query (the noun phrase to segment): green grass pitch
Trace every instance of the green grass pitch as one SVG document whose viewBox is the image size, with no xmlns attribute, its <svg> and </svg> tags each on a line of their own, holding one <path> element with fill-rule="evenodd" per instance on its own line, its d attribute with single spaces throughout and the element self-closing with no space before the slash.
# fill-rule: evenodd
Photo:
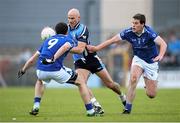
<svg viewBox="0 0 180 123">
<path fill-rule="evenodd" d="M 129 115 L 125 115 L 121 114 L 123 109 L 122 105 L 117 97 L 113 92 L 106 88 L 93 89 L 94 94 L 105 110 L 104 116 L 100 117 L 86 117 L 86 113 L 85 108 L 81 99 L 77 88 L 69 89 L 59 88 L 53 89 L 47 88 L 43 97 L 41 105 L 40 112 L 38 116 L 30 116 L 28 112 L 29 112 L 32 107 L 34 94 L 34 88 L 0 88 L 0 122 L 45 122 L 43 121 L 50 122 L 95 122 L 129 122 L 180 122 L 180 89 L 159 89 L 157 97 L 154 99 L 149 99 L 146 95 L 144 89 L 138 89 L 137 91 L 135 100 L 134 100 L 132 113 Z"/>
</svg>

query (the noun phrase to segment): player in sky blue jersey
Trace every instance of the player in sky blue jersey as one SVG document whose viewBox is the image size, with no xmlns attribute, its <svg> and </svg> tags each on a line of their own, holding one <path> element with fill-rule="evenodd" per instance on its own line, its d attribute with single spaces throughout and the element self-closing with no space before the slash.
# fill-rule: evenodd
<svg viewBox="0 0 180 123">
<path fill-rule="evenodd" d="M 75 54 L 73 54 L 74 63 L 76 71 L 78 74 L 79 77 L 80 75 L 85 84 L 86 83 L 91 72 L 93 75 L 94 73 L 101 78 L 102 82 L 110 89 L 116 93 L 121 100 L 124 106 L 125 104 L 125 96 L 121 91 L 118 84 L 112 80 L 112 79 L 101 60 L 97 55 L 94 51 L 94 53 L 90 53 L 87 49 L 86 46 L 90 44 L 90 41 L 88 40 L 89 34 L 89 32 L 86 26 L 80 23 L 80 14 L 78 9 L 76 9 L 74 8 L 69 10 L 68 15 L 69 28 L 68 32 L 70 36 L 71 35 L 75 41 L 77 46 L 72 48 L 70 52 Z M 96 111 L 100 113 L 98 114 L 103 114 L 104 112 L 104 111 L 99 103 L 93 95 L 91 90 L 89 88 L 89 93 L 90 93 L 92 98 L 91 101 L 94 105 Z M 54 55 L 54 57 L 55 59 L 59 57 L 58 52 Z"/>
<path fill-rule="evenodd" d="M 139 78 L 140 78 L 142 74 L 144 77 L 146 93 L 148 97 L 153 98 L 156 96 L 157 90 L 157 81 L 159 68 L 158 67 L 158 62 L 161 61 L 166 51 L 167 46 L 165 42 L 157 33 L 153 31 L 153 29 L 146 25 L 145 26 L 146 20 L 145 15 L 141 14 L 137 14 L 133 16 L 132 23 L 132 27 L 129 28 L 124 30 L 110 39 L 105 41 L 97 46 L 90 46 L 90 44 L 87 48 L 92 52 L 98 51 L 114 43 L 118 43 L 119 41 L 123 42 L 125 40 L 129 42 L 132 46 L 134 55 L 131 66 L 130 79 L 127 93 L 126 98 L 126 105 L 123 114 L 130 114 L 132 107 L 132 103 L 135 97 L 135 91 Z M 156 46 L 156 45 L 156 44 L 159 45 L 159 53 Z"/>
<path fill-rule="evenodd" d="M 26 70 L 32 66 L 36 61 L 37 59 L 37 74 L 39 82 L 38 83 L 43 81 L 48 83 L 52 80 L 54 80 L 62 84 L 65 83 L 73 83 L 78 86 L 79 90 L 81 90 L 81 95 L 89 95 L 89 93 L 87 85 L 81 81 L 81 79 L 76 73 L 71 71 L 71 73 L 68 72 L 66 67 L 63 66 L 63 61 L 66 56 L 69 52 L 72 47 L 74 46 L 73 39 L 71 38 L 67 35 L 68 27 L 66 23 L 60 23 L 57 24 L 55 28 L 57 35 L 51 37 L 44 41 L 42 45 L 39 49 L 25 64 L 22 69 L 18 72 L 18 76 L 20 77 L 24 74 Z M 95 110 L 94 110 L 91 102 L 90 101 L 90 96 L 86 96 L 86 100 L 85 105 L 87 108 L 87 116 L 95 116 Z M 30 112 L 31 115 L 37 115 L 39 111 L 40 105 L 41 97 L 35 97 L 34 100 L 34 104 L 33 108 Z M 61 55 L 55 60 L 51 64 L 47 64 L 46 60 L 51 60 L 51 59 L 57 51 L 59 51 Z M 42 86 L 40 84 L 38 90 L 35 89 L 35 93 L 41 93 L 42 97 L 42 93 L 38 91 L 44 91 Z"/>
</svg>

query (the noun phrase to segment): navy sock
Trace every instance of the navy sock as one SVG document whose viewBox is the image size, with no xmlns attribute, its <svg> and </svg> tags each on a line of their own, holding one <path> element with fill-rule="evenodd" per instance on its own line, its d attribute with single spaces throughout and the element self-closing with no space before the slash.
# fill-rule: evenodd
<svg viewBox="0 0 180 123">
<path fill-rule="evenodd" d="M 125 109 L 129 111 L 131 111 L 132 107 L 132 104 L 128 103 L 126 103 Z"/>
<path fill-rule="evenodd" d="M 40 104 L 41 98 L 42 97 L 35 97 L 34 99 L 34 103 L 39 102 Z"/>
<path fill-rule="evenodd" d="M 87 111 L 93 109 L 93 107 L 92 103 L 88 103 L 90 104 L 85 104 L 85 106 Z"/>
</svg>

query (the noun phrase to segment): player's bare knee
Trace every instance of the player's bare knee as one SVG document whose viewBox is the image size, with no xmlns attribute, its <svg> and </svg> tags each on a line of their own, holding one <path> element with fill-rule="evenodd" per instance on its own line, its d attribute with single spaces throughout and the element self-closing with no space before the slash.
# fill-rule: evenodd
<svg viewBox="0 0 180 123">
<path fill-rule="evenodd" d="M 138 78 L 136 76 L 132 76 L 130 80 L 131 80 L 131 84 L 133 84 L 137 82 Z"/>
<path fill-rule="evenodd" d="M 148 97 L 152 99 L 155 98 L 155 95 L 148 95 Z"/>
<path fill-rule="evenodd" d="M 147 96 L 152 99 L 156 97 L 156 92 L 147 92 Z"/>
</svg>

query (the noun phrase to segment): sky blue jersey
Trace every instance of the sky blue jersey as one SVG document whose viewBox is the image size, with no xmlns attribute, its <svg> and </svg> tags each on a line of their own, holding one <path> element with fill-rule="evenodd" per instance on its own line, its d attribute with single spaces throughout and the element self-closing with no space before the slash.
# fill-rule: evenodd
<svg viewBox="0 0 180 123">
<path fill-rule="evenodd" d="M 122 40 L 126 40 L 131 43 L 133 50 L 134 55 L 135 55 L 142 59 L 148 63 L 153 63 L 153 60 L 152 59 L 156 57 L 158 54 L 157 48 L 155 43 L 154 41 L 157 36 L 158 36 L 157 33 L 154 32 L 149 26 L 145 26 L 144 28 L 144 32 L 139 36 L 132 31 L 132 28 L 130 28 L 123 30 L 120 34 L 120 36 Z"/>
<path fill-rule="evenodd" d="M 37 69 L 45 71 L 56 71 L 60 70 L 63 65 L 63 62 L 64 58 L 65 58 L 72 47 L 74 46 L 73 39 L 66 35 L 63 35 L 59 34 L 54 36 L 53 36 L 44 41 L 42 45 L 40 47 L 38 51 L 40 52 L 40 54 L 39 58 L 37 62 Z M 55 61 L 55 63 L 47 65 L 42 64 L 42 59 L 46 58 L 51 59 L 49 58 L 53 58 L 54 55 L 60 47 L 61 47 L 67 42 L 69 42 L 71 44 L 71 48 L 68 51 L 67 51 Z"/>
<path fill-rule="evenodd" d="M 70 25 L 68 29 L 68 33 L 71 37 L 72 35 L 72 37 L 75 42 L 76 47 L 78 43 L 78 41 L 86 43 L 87 45 L 91 43 L 90 42 L 88 39 L 89 35 L 89 32 L 86 26 L 82 24 L 78 23 L 75 27 L 76 28 L 71 28 Z M 96 54 L 94 53 L 89 53 L 87 49 L 85 49 L 85 51 L 83 53 L 79 54 L 73 54 L 73 58 L 75 62 L 76 61 L 80 59 L 85 57 L 86 56 L 93 54 Z"/>
</svg>

